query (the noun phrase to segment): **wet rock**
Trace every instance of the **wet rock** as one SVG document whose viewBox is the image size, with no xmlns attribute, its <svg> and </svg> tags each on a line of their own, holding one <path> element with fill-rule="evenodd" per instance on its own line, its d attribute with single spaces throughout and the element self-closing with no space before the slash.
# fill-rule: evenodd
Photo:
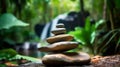
<svg viewBox="0 0 120 67">
<path fill-rule="evenodd" d="M 56 28 L 56 29 L 51 31 L 54 35 L 65 34 L 66 33 L 66 29 L 64 28 Z"/>
<path fill-rule="evenodd" d="M 42 63 L 46 65 L 60 65 L 61 66 L 66 65 L 70 66 L 68 65 L 80 65 L 89 64 L 90 60 L 90 56 L 87 54 L 82 52 L 78 53 L 74 52 L 71 52 L 67 53 L 61 53 L 55 54 L 45 55 L 42 59 Z"/>
<path fill-rule="evenodd" d="M 51 44 L 56 42 L 65 41 L 69 41 L 73 39 L 73 36 L 66 34 L 60 34 L 62 35 L 58 35 L 47 38 L 46 41 Z"/>
<path fill-rule="evenodd" d="M 62 23 L 58 24 L 57 23 L 56 28 L 64 28 L 64 24 Z"/>
<path fill-rule="evenodd" d="M 64 41 L 62 42 L 58 42 L 44 47 L 39 48 L 40 51 L 47 52 L 61 52 L 65 51 L 76 48 L 77 46 L 78 48 L 78 43 L 76 42 Z"/>
</svg>

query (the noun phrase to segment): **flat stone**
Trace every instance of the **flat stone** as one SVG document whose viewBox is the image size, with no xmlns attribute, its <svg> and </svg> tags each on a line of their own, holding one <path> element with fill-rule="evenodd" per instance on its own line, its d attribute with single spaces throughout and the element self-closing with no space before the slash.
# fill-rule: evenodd
<svg viewBox="0 0 120 67">
<path fill-rule="evenodd" d="M 51 31 L 54 35 L 65 34 L 66 33 L 66 29 L 64 28 L 57 28 Z"/>
<path fill-rule="evenodd" d="M 68 53 L 61 53 L 55 54 L 45 55 L 42 59 L 42 63 L 46 65 L 54 65 L 52 66 L 57 65 L 61 66 L 66 65 L 66 66 L 73 65 L 84 65 L 85 64 L 86 65 L 90 63 L 90 56 L 86 53 L 81 52 L 79 53 L 74 52 L 70 52 Z"/>
<path fill-rule="evenodd" d="M 74 37 L 68 34 L 60 34 L 62 35 L 58 35 L 47 38 L 46 41 L 51 44 L 56 42 L 65 41 L 71 41 L 73 38 Z"/>
<path fill-rule="evenodd" d="M 63 23 L 60 23 L 56 25 L 56 28 L 64 28 L 65 27 Z"/>
<path fill-rule="evenodd" d="M 44 47 L 39 48 L 40 51 L 47 52 L 61 52 L 73 49 L 77 47 L 78 47 L 79 44 L 76 42 L 65 41 L 63 42 L 58 42 Z"/>
</svg>

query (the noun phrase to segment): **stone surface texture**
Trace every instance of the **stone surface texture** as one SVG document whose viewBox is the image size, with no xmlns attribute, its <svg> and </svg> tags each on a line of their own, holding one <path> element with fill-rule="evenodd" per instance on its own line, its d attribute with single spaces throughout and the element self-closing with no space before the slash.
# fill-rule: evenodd
<svg viewBox="0 0 120 67">
<path fill-rule="evenodd" d="M 58 35 L 47 38 L 46 41 L 51 44 L 54 43 L 64 41 L 69 41 L 73 40 L 73 36 L 72 36 L 68 34 L 60 34 L 62 35 Z"/>
<path fill-rule="evenodd" d="M 48 65 L 52 65 L 54 61 L 54 65 L 79 65 L 88 64 L 90 61 L 90 56 L 88 54 L 80 52 L 81 53 L 72 52 L 70 53 L 61 53 L 55 54 L 45 55 L 42 59 L 44 64 Z"/>
<path fill-rule="evenodd" d="M 43 47 L 39 48 L 40 51 L 47 52 L 61 52 L 73 49 L 77 47 L 78 47 L 79 44 L 77 42 L 63 41 L 64 42 L 60 42 L 54 43 L 50 45 Z"/>
<path fill-rule="evenodd" d="M 56 28 L 56 29 L 51 31 L 51 33 L 53 33 L 55 35 L 65 34 L 66 33 L 66 29 L 64 28 Z"/>
</svg>

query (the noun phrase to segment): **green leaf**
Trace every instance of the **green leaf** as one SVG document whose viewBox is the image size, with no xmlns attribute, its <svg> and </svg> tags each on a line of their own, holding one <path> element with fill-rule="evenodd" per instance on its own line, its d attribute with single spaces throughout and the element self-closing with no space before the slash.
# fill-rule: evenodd
<svg viewBox="0 0 120 67">
<path fill-rule="evenodd" d="M 99 26 L 105 22 L 106 21 L 102 19 L 100 20 L 97 22 L 96 21 L 95 28 L 99 28 L 97 27 Z"/>
<path fill-rule="evenodd" d="M 0 29 L 8 29 L 14 26 L 28 26 L 30 24 L 25 23 L 20 20 L 19 21 L 16 17 L 9 13 L 6 13 L 0 16 Z"/>
<path fill-rule="evenodd" d="M 80 42 L 80 44 L 81 42 L 83 47 L 87 47 L 88 48 L 92 51 L 96 48 L 94 46 L 96 45 L 93 44 L 95 40 L 97 27 L 103 23 L 104 21 L 105 20 L 101 20 L 95 23 L 96 24 L 91 24 L 90 20 L 89 16 L 86 20 L 85 25 L 85 27 L 80 28 L 82 27 L 75 27 L 75 31 L 70 31 L 69 34 L 73 35 L 76 41 Z"/>
<path fill-rule="evenodd" d="M 0 67 L 8 67 L 4 64 L 0 64 Z"/>
<path fill-rule="evenodd" d="M 15 50 L 11 49 L 2 49 L 4 50 L 0 50 L 0 59 L 5 59 L 9 60 L 9 59 L 14 57 L 18 54 L 17 53 Z"/>
<path fill-rule="evenodd" d="M 27 56 L 19 55 L 19 54 L 14 57 L 17 59 L 21 59 L 22 58 L 28 60 L 32 62 L 41 62 L 41 60 L 39 59 Z"/>
<path fill-rule="evenodd" d="M 93 31 L 91 35 L 91 39 L 90 43 L 93 44 L 95 40 L 96 34 L 95 30 L 94 33 Z"/>
<path fill-rule="evenodd" d="M 86 20 L 85 27 L 81 28 L 82 27 L 75 27 L 75 31 L 72 31 L 68 33 L 72 35 L 75 37 L 76 41 L 81 42 L 81 43 L 87 45 L 85 46 L 89 45 L 89 47 L 91 43 L 93 43 L 94 38 L 95 40 L 95 24 L 91 24 L 90 22 L 90 18 L 88 17 Z M 94 34 L 94 35 L 93 36 L 93 34 Z"/>
<path fill-rule="evenodd" d="M 116 8 L 120 9 L 120 0 L 115 0 L 115 2 Z"/>
<path fill-rule="evenodd" d="M 116 51 L 117 49 L 120 45 L 120 37 L 116 45 Z"/>
<path fill-rule="evenodd" d="M 90 18 L 88 18 L 90 17 L 86 18 L 85 26 L 85 30 L 88 31 L 89 31 L 91 27 Z"/>
<path fill-rule="evenodd" d="M 104 49 L 105 50 L 104 48 L 109 45 L 109 44 L 114 38 L 117 34 L 119 32 L 115 32 L 105 44 L 105 45 L 101 47 L 101 51 L 102 50 Z"/>
</svg>

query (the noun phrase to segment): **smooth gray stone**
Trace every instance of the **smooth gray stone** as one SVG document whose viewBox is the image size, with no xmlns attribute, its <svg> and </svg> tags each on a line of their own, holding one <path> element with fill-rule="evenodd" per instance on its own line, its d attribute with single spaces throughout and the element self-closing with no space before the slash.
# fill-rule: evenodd
<svg viewBox="0 0 120 67">
<path fill-rule="evenodd" d="M 40 51 L 45 52 L 62 52 L 73 49 L 78 47 L 79 44 L 76 42 L 64 41 L 65 42 L 60 42 L 54 43 L 50 45 L 43 47 L 39 48 Z"/>
<path fill-rule="evenodd" d="M 65 41 L 69 41 L 73 40 L 73 36 L 72 36 L 68 34 L 60 34 L 62 35 L 58 35 L 47 38 L 46 41 L 51 44 L 56 42 Z"/>
<path fill-rule="evenodd" d="M 45 55 L 42 59 L 42 63 L 46 65 L 86 65 L 90 63 L 90 57 L 87 53 L 79 52 L 81 53 L 73 52 L 66 53 L 68 52 L 64 53 L 60 53 L 56 54 Z"/>
<path fill-rule="evenodd" d="M 64 28 L 57 28 L 51 31 L 51 33 L 55 34 L 53 35 L 65 34 L 66 33 L 66 29 Z"/>
<path fill-rule="evenodd" d="M 56 25 L 56 28 L 64 28 L 65 27 L 63 23 L 60 23 Z"/>
</svg>

